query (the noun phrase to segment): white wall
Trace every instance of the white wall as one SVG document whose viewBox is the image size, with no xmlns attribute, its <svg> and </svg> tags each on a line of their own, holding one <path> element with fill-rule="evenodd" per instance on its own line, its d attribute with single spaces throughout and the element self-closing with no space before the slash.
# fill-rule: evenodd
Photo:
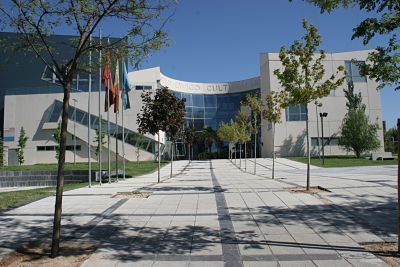
<svg viewBox="0 0 400 267">
<path fill-rule="evenodd" d="M 347 84 L 345 83 L 330 95 L 321 100 L 322 106 L 317 108 L 313 103 L 308 105 L 309 117 L 309 137 L 318 137 L 317 128 L 317 115 L 321 112 L 327 112 L 328 116 L 324 120 L 324 137 L 335 136 L 340 136 L 340 126 L 344 117 L 347 112 L 346 105 L 346 99 L 344 95 L 343 89 L 347 88 Z M 286 121 L 286 117 L 285 110 L 282 110 L 282 123 L 276 125 L 275 140 L 275 147 L 281 156 L 294 155 L 304 155 L 306 150 L 305 129 L 305 121 Z M 366 107 L 366 111 L 371 123 L 377 122 L 381 128 L 382 123 L 380 93 L 376 90 L 377 84 L 375 81 L 368 79 L 366 83 L 354 83 L 356 93 L 361 92 Z M 276 77 L 272 72 L 276 69 L 283 69 L 277 53 L 266 53 L 260 55 L 261 89 L 264 95 L 272 91 L 280 91 L 281 87 Z M 328 54 L 323 63 L 326 71 L 324 79 L 336 72 L 337 67 L 341 65 L 345 66 L 345 61 L 349 61 L 353 59 L 364 61 L 369 51 L 357 51 L 352 52 Z M 265 157 L 272 155 L 272 136 L 273 132 L 268 125 L 268 121 L 263 121 L 262 126 L 262 137 L 264 145 L 262 149 L 262 155 Z M 349 154 L 339 146 L 325 146 L 325 155 Z M 381 141 L 381 146 L 380 151 L 383 151 L 383 132 L 380 128 L 378 132 L 378 137 Z M 310 146 L 311 153 L 317 153 L 317 147 Z M 319 135 L 321 138 L 321 124 L 319 116 Z"/>
</svg>

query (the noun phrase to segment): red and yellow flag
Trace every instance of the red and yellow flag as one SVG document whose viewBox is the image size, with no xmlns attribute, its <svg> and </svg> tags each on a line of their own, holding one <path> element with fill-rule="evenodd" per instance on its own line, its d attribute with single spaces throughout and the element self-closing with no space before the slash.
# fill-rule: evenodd
<svg viewBox="0 0 400 267">
<path fill-rule="evenodd" d="M 115 95 L 114 102 L 114 113 L 118 113 L 119 112 L 120 100 L 120 91 L 119 74 L 119 61 L 117 58 L 116 63 L 115 71 L 113 88 L 114 90 L 114 97 Z"/>
<path fill-rule="evenodd" d="M 111 72 L 111 66 L 110 51 L 111 50 L 107 49 L 106 54 L 105 65 L 103 69 L 102 76 L 102 81 L 105 87 L 105 111 L 108 111 L 108 108 L 115 103 L 115 93 Z M 110 99 L 107 98 L 110 97 Z"/>
</svg>

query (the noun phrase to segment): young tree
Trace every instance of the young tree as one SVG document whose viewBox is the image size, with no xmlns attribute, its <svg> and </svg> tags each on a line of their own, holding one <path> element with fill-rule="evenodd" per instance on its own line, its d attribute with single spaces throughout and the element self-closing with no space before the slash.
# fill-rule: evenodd
<svg viewBox="0 0 400 267">
<path fill-rule="evenodd" d="M 165 101 L 169 108 L 166 118 L 165 127 L 165 131 L 171 140 L 172 141 L 171 148 L 171 162 L 170 177 L 172 177 L 173 168 L 174 152 L 175 145 L 177 140 L 178 136 L 182 134 L 183 127 L 184 123 L 184 117 L 186 109 L 185 108 L 185 99 L 180 99 L 178 98 L 168 91 L 169 93 L 168 97 L 165 97 Z"/>
<path fill-rule="evenodd" d="M 137 122 L 140 134 L 148 133 L 153 135 L 157 134 L 158 138 L 158 184 L 160 181 L 160 162 L 161 158 L 160 143 L 160 131 L 163 131 L 167 133 L 172 137 L 173 134 L 178 133 L 183 124 L 185 109 L 184 100 L 179 99 L 170 92 L 167 87 L 163 87 L 157 90 L 152 98 L 152 92 L 143 93 L 141 96 L 143 104 L 141 111 L 138 115 Z"/>
<path fill-rule="evenodd" d="M 251 140 L 251 127 L 249 115 L 247 112 L 241 111 L 236 114 L 234 122 L 235 123 L 233 127 L 235 135 L 240 147 L 239 148 L 239 159 L 240 157 L 239 163 L 239 167 L 241 170 L 242 149 L 242 145 Z"/>
<path fill-rule="evenodd" d="M 53 134 L 53 138 L 54 138 L 57 144 L 56 149 L 56 158 L 59 162 L 60 154 L 60 145 L 62 137 L 61 123 L 59 121 L 58 125 Z"/>
<path fill-rule="evenodd" d="M 273 72 L 276 75 L 283 90 L 282 94 L 287 103 L 282 106 L 291 105 L 305 105 L 306 111 L 306 142 L 308 162 L 307 163 L 307 191 L 310 187 L 310 157 L 309 138 L 308 115 L 308 104 L 313 102 L 321 107 L 320 99 L 329 95 L 330 91 L 335 89 L 343 84 L 345 78 L 343 66 L 339 66 L 335 74 L 332 74 L 329 79 L 324 80 L 325 69 L 322 63 L 326 56 L 322 49 L 316 56 L 317 49 L 321 43 L 321 38 L 316 27 L 303 19 L 303 27 L 306 32 L 303 41 L 295 40 L 293 44 L 288 50 L 283 46 L 280 50 L 279 57 L 283 66 L 283 70 L 277 69 Z M 337 78 L 340 73 L 341 77 Z"/>
<path fill-rule="evenodd" d="M 124 0 L 73 1 L 57 0 L 52 1 L 32 0 L 10 0 L 0 6 L 0 26 L 6 27 L 10 30 L 19 33 L 19 42 L 16 47 L 32 52 L 52 73 L 56 79 L 57 83 L 61 85 L 64 91 L 61 128 L 60 156 L 58 162 L 58 168 L 55 211 L 53 230 L 51 257 L 58 256 L 61 231 L 62 198 L 64 181 L 64 170 L 66 143 L 69 103 L 70 95 L 73 79 L 81 71 L 90 72 L 90 67 L 83 62 L 88 58 L 89 53 L 109 48 L 119 47 L 119 53 L 130 58 L 133 64 L 138 65 L 151 51 L 160 49 L 163 45 L 167 44 L 167 35 L 163 28 L 170 16 L 166 16 L 171 6 L 176 4 L 174 0 L 149 1 L 145 0 L 139 2 Z M 120 25 L 120 39 L 109 43 L 96 40 L 90 41 L 90 37 L 101 24 L 111 19 L 115 25 Z M 64 47 L 56 46 L 50 35 L 62 28 L 67 28 L 78 36 L 69 38 L 71 51 L 65 54 Z M 59 55 L 65 55 L 61 60 Z"/>
<path fill-rule="evenodd" d="M 364 111 L 366 107 L 365 106 L 362 102 L 362 95 L 360 91 L 358 94 L 355 94 L 354 91 L 354 84 L 352 81 L 348 81 L 348 85 L 347 89 L 343 89 L 346 99 L 347 99 L 346 106 L 349 111 L 359 109 L 364 109 Z"/>
<path fill-rule="evenodd" d="M 192 150 L 195 137 L 195 130 L 193 124 L 188 124 L 190 125 L 184 128 L 184 132 L 183 136 L 184 140 L 188 145 L 188 159 L 190 163 L 191 161 L 191 150 Z"/>
<path fill-rule="evenodd" d="M 208 152 L 211 153 L 212 144 L 214 143 L 214 139 L 215 131 L 210 127 L 205 127 L 202 132 L 205 146 L 206 146 Z"/>
<path fill-rule="evenodd" d="M 28 138 L 26 135 L 26 133 L 23 127 L 21 127 L 20 132 L 18 143 L 18 150 L 17 154 L 19 165 L 22 165 L 24 162 L 25 161 L 24 156 L 24 149 L 25 149 Z"/>
<path fill-rule="evenodd" d="M 380 147 L 380 142 L 377 136 L 377 132 L 379 128 L 378 123 L 370 124 L 368 118 L 365 113 L 365 109 L 358 109 L 354 110 L 350 110 L 343 120 L 341 127 L 341 134 L 340 145 L 344 147 L 348 151 L 353 151 L 358 159 L 362 153 L 369 151 L 374 150 Z"/>
<path fill-rule="evenodd" d="M 377 132 L 379 128 L 378 123 L 370 124 L 367 115 L 365 114 L 366 106 L 362 102 L 362 98 L 361 93 L 357 94 L 354 93 L 354 85 L 349 81 L 348 89 L 343 89 L 348 102 L 346 104 L 348 111 L 342 122 L 341 129 L 341 134 L 340 145 L 344 147 L 347 151 L 353 151 L 358 159 L 363 152 L 374 150 L 380 147 L 380 143 L 377 137 Z"/>
<path fill-rule="evenodd" d="M 252 128 L 254 135 L 254 175 L 256 175 L 256 166 L 257 150 L 258 134 L 258 130 L 260 126 L 260 121 L 259 123 L 258 118 L 261 114 L 264 109 L 264 104 L 259 94 L 250 94 L 246 96 L 246 99 L 242 104 L 249 107 L 251 111 L 253 124 Z"/>
<path fill-rule="evenodd" d="M 266 109 L 262 112 L 263 119 L 267 120 L 270 123 L 272 123 L 273 129 L 273 143 L 272 147 L 273 151 L 272 155 L 273 159 L 272 172 L 272 179 L 274 179 L 274 175 L 275 155 L 275 127 L 276 123 L 280 123 L 281 121 L 281 117 L 282 101 L 283 97 L 279 93 L 275 92 L 272 92 L 266 96 Z"/>
<path fill-rule="evenodd" d="M 231 144 L 234 142 L 235 138 L 234 133 L 230 124 L 222 122 L 221 123 L 217 131 L 217 135 L 222 141 L 229 142 L 229 160 L 232 160 L 232 156 L 230 148 L 231 148 Z"/>
<path fill-rule="evenodd" d="M 95 130 L 95 137 L 93 142 L 96 147 L 95 152 L 96 157 L 99 159 L 100 159 L 99 154 L 100 150 L 99 143 L 101 140 L 100 145 L 103 146 L 107 143 L 106 139 L 106 134 L 105 130 L 106 128 L 104 124 L 104 122 L 101 118 L 101 115 L 100 117 L 101 127 L 101 134 L 98 128 L 96 129 Z"/>
</svg>

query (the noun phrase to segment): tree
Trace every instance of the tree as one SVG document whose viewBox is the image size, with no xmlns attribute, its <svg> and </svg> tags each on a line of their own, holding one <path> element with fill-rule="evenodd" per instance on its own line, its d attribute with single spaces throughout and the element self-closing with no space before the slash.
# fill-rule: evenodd
<svg viewBox="0 0 400 267">
<path fill-rule="evenodd" d="M 241 111 L 236 114 L 234 121 L 233 127 L 233 131 L 236 137 L 235 139 L 238 141 L 240 147 L 239 150 L 240 150 L 239 155 L 240 160 L 239 163 L 239 167 L 241 170 L 241 161 L 242 155 L 241 157 L 242 151 L 242 145 L 251 140 L 251 125 L 248 112 Z"/>
<path fill-rule="evenodd" d="M 95 137 L 93 143 L 94 143 L 96 147 L 95 154 L 98 159 L 100 159 L 99 154 L 100 150 L 99 143 L 100 143 L 101 146 L 103 146 L 107 143 L 105 138 L 106 136 L 104 121 L 102 119 L 100 115 L 100 120 L 98 121 L 102 124 L 101 127 L 101 135 L 99 129 L 95 129 Z M 98 141 L 102 141 L 100 142 Z"/>
<path fill-rule="evenodd" d="M 160 162 L 161 158 L 160 143 L 160 131 L 164 131 L 170 135 L 170 137 L 174 138 L 180 130 L 183 124 L 185 109 L 184 100 L 179 99 L 170 92 L 167 87 L 163 87 L 155 91 L 154 98 L 152 96 L 152 92 L 143 93 L 141 96 L 143 104 L 141 111 L 138 115 L 137 121 L 139 132 L 142 134 L 148 133 L 153 135 L 157 134 L 158 138 L 158 184 L 160 181 Z"/>
<path fill-rule="evenodd" d="M 185 143 L 187 143 L 189 147 L 188 148 L 188 157 L 189 163 L 191 160 L 191 150 L 193 147 L 193 145 L 195 137 L 195 130 L 193 125 L 192 123 L 185 127 L 184 130 L 183 136 Z"/>
<path fill-rule="evenodd" d="M 274 175 L 275 155 L 275 127 L 276 123 L 280 123 L 281 121 L 281 117 L 282 101 L 283 97 L 279 93 L 275 92 L 272 92 L 266 96 L 266 107 L 263 111 L 262 115 L 264 119 L 271 123 L 272 123 L 273 129 L 273 142 L 272 147 L 273 151 L 272 155 L 273 159 L 272 174 L 272 179 L 274 179 Z"/>
<path fill-rule="evenodd" d="M 73 0 L 69 1 L 61 0 L 48 1 L 36 0 L 10 0 L 0 6 L 0 26 L 5 27 L 10 30 L 19 33 L 19 41 L 14 47 L 33 53 L 52 73 L 56 79 L 57 83 L 63 87 L 63 102 L 61 126 L 60 156 L 58 162 L 58 169 L 52 243 L 51 257 L 58 256 L 61 231 L 62 200 L 64 180 L 64 170 L 69 104 L 70 94 L 73 80 L 79 72 L 83 71 L 89 73 L 91 69 L 89 65 L 84 63 L 90 53 L 105 49 L 112 49 L 118 47 L 119 56 L 129 57 L 132 63 L 137 66 L 151 51 L 156 50 L 167 44 L 167 34 L 163 29 L 170 16 L 165 15 L 176 2 L 172 0 L 151 1 L 145 0 L 140 1 L 116 0 L 81 1 Z M 91 36 L 102 23 L 111 20 L 116 24 L 121 25 L 121 38 L 108 43 L 97 40 L 91 41 Z M 63 47 L 57 46 L 50 35 L 62 28 L 68 28 L 78 36 L 69 38 L 68 46 L 71 50 L 66 54 Z M 65 55 L 61 60 L 59 55 Z"/>
<path fill-rule="evenodd" d="M 341 134 L 340 145 L 344 147 L 348 151 L 353 151 L 358 159 L 363 152 L 374 150 L 380 147 L 380 143 L 377 134 L 379 127 L 377 123 L 371 125 L 368 118 L 365 113 L 366 107 L 362 102 L 362 98 L 361 93 L 357 94 L 354 93 L 354 85 L 350 82 L 347 91 L 345 88 L 344 90 L 347 100 L 346 104 L 348 111 L 342 122 L 341 129 Z"/>
<path fill-rule="evenodd" d="M 61 124 L 59 121 L 58 125 L 53 134 L 53 138 L 54 138 L 57 144 L 56 149 L 56 158 L 59 162 L 60 156 L 60 147 L 62 136 Z"/>
<path fill-rule="evenodd" d="M 231 150 L 230 152 L 231 144 L 234 142 L 235 138 L 234 132 L 230 124 L 222 122 L 221 122 L 219 127 L 217 131 L 217 136 L 218 136 L 220 140 L 224 141 L 229 142 L 229 159 L 232 160 L 231 156 Z"/>
<path fill-rule="evenodd" d="M 171 141 L 172 142 L 171 147 L 171 162 L 170 177 L 172 177 L 173 167 L 174 154 L 174 150 L 177 138 L 182 134 L 183 127 L 184 123 L 184 118 L 186 109 L 185 108 L 185 99 L 179 99 L 168 90 L 169 95 L 165 94 L 165 98 L 166 104 L 168 107 L 168 112 L 166 118 L 165 126 L 165 130 Z"/>
<path fill-rule="evenodd" d="M 369 53 L 366 63 L 361 65 L 361 73 L 379 82 L 379 88 L 394 85 L 396 90 L 400 89 L 400 52 L 399 54 L 400 45 L 396 35 L 400 26 L 400 5 L 399 1 L 387 0 L 339 0 L 335 1 L 317 0 L 302 0 L 313 4 L 320 8 L 321 13 L 326 12 L 330 13 L 334 10 L 340 7 L 348 8 L 358 6 L 360 10 L 364 10 L 374 15 L 361 21 L 353 30 L 352 39 L 362 38 L 365 46 L 377 35 L 388 36 L 387 47 L 379 46 L 373 52 Z"/>
<path fill-rule="evenodd" d="M 384 136 L 385 142 L 385 151 L 389 151 L 393 153 L 398 153 L 398 147 L 396 144 L 398 141 L 397 133 L 397 129 L 395 128 L 391 128 L 386 131 Z"/>
<path fill-rule="evenodd" d="M 26 133 L 23 127 L 21 127 L 19 136 L 18 145 L 18 150 L 17 154 L 19 165 L 22 165 L 24 162 L 25 161 L 24 156 L 24 150 L 26 146 L 27 140 L 28 142 L 28 136 L 27 138 Z"/>
<path fill-rule="evenodd" d="M 205 127 L 202 132 L 203 136 L 204 143 L 206 147 L 208 152 L 211 153 L 212 143 L 213 145 L 214 141 L 215 131 L 210 127 Z"/>
<path fill-rule="evenodd" d="M 252 118 L 253 124 L 252 128 L 254 135 L 254 175 L 256 175 L 256 166 L 257 150 L 258 134 L 258 130 L 260 126 L 258 119 L 258 118 L 261 114 L 264 108 L 264 104 L 259 94 L 249 94 L 246 96 L 246 100 L 241 104 L 250 108 L 252 114 Z"/>
<path fill-rule="evenodd" d="M 350 110 L 343 120 L 341 127 L 341 134 L 340 145 L 344 147 L 348 151 L 353 151 L 358 159 L 361 155 L 361 154 L 368 151 L 374 150 L 380 147 L 380 142 L 377 136 L 377 132 L 379 128 L 378 123 L 370 124 L 368 118 L 365 113 L 363 109 Z"/>
<path fill-rule="evenodd" d="M 307 163 L 307 191 L 310 187 L 310 157 L 309 138 L 308 115 L 308 104 L 313 102 L 317 105 L 321 106 L 320 99 L 329 95 L 330 91 L 335 89 L 343 84 L 345 78 L 343 65 L 338 67 L 336 73 L 331 75 L 329 79 L 324 80 L 325 69 L 322 63 L 326 56 L 324 51 L 320 50 L 318 55 L 316 55 L 317 49 L 321 42 L 321 38 L 316 27 L 303 19 L 303 27 L 307 33 L 302 37 L 303 41 L 295 40 L 293 44 L 288 50 L 283 46 L 280 50 L 279 57 L 283 66 L 283 70 L 277 69 L 273 71 L 277 77 L 279 82 L 283 89 L 282 98 L 286 103 L 282 106 L 293 105 L 305 105 L 306 111 L 306 142 L 308 162 Z M 343 77 L 336 78 L 341 73 Z"/>
<path fill-rule="evenodd" d="M 347 90 L 345 89 L 343 90 L 346 98 L 347 99 L 346 106 L 348 110 L 364 109 L 364 111 L 366 107 L 365 106 L 362 102 L 362 95 L 360 91 L 358 94 L 355 94 L 354 91 L 354 84 L 352 81 L 348 81 L 348 85 Z"/>
</svg>

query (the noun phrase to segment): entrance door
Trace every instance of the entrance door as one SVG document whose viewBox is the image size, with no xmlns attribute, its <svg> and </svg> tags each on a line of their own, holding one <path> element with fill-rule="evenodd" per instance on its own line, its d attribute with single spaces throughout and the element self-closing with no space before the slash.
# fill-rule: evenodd
<svg viewBox="0 0 400 267">
<path fill-rule="evenodd" d="M 17 149 L 9 149 L 8 152 L 8 165 L 11 166 L 17 166 L 18 164 Z"/>
</svg>

